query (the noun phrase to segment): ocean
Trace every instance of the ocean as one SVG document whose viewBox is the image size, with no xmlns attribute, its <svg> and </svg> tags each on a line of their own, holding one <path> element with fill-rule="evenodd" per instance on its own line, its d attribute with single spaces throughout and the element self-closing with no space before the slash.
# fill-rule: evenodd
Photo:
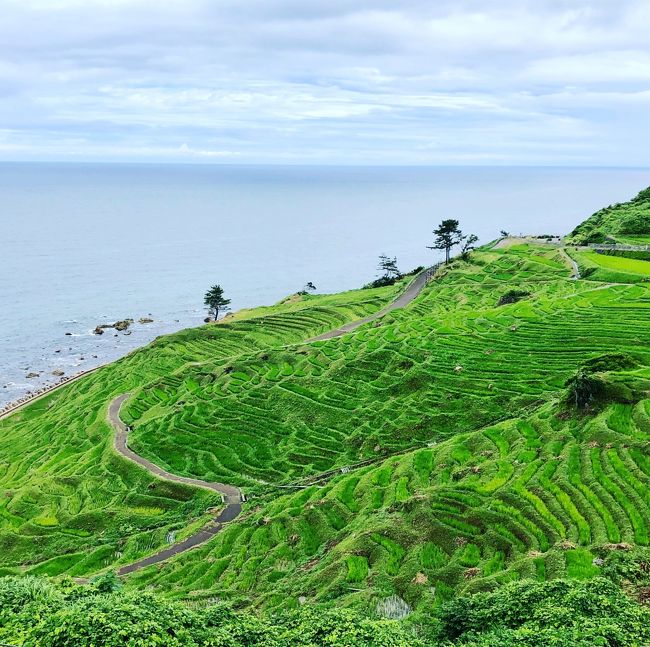
<svg viewBox="0 0 650 647">
<path fill-rule="evenodd" d="M 403 272 L 438 260 L 440 256 L 425 248 L 432 240 L 431 230 L 444 218 L 457 218 L 466 233 L 476 233 L 484 243 L 497 237 L 502 228 L 512 233 L 565 234 L 599 207 L 628 199 L 650 184 L 650 169 L 427 167 L 310 167 L 112 164 L 0 163 L 0 406 L 57 379 L 52 372 L 71 374 L 111 361 L 165 333 L 203 323 L 203 295 L 211 284 L 221 283 L 234 309 L 276 302 L 311 280 L 322 293 L 359 287 L 375 277 L 378 254 L 396 256 Z M 93 335 L 94 326 L 126 318 L 136 319 L 128 336 L 110 329 L 102 336 Z M 137 323 L 140 317 L 153 318 L 153 323 Z"/>
</svg>

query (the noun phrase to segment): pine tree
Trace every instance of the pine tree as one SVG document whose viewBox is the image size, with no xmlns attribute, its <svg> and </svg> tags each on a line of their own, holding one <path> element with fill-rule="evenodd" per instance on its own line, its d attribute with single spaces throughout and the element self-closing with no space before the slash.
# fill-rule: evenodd
<svg viewBox="0 0 650 647">
<path fill-rule="evenodd" d="M 209 309 L 209 314 L 214 316 L 214 320 L 217 321 L 220 310 L 227 310 L 231 300 L 224 297 L 224 293 L 222 287 L 218 284 L 212 286 L 205 295 L 204 303 Z"/>
</svg>

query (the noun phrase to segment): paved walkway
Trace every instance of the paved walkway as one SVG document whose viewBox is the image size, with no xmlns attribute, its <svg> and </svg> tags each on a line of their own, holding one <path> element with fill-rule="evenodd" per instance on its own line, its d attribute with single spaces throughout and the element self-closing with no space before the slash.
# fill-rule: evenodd
<svg viewBox="0 0 650 647">
<path fill-rule="evenodd" d="M 232 521 L 240 515 L 245 497 L 237 487 L 220 483 L 213 483 L 172 474 L 137 454 L 128 447 L 128 437 L 130 429 L 124 424 L 119 415 L 121 407 L 130 394 L 125 393 L 112 400 L 108 409 L 108 420 L 115 431 L 114 448 L 123 457 L 139 465 L 158 478 L 169 481 L 207 489 L 221 494 L 226 507 L 212 520 L 195 533 L 184 540 L 166 549 L 118 569 L 117 575 L 125 575 L 165 561 L 204 543 L 211 539 L 223 528 L 225 523 Z M 334 338 L 352 331 L 364 324 L 377 319 L 393 310 L 406 306 L 418 296 L 438 266 L 434 266 L 418 274 L 407 287 L 392 303 L 375 313 L 308 340 L 307 342 Z"/>
<path fill-rule="evenodd" d="M 351 322 L 340 327 L 317 336 L 306 340 L 308 342 L 324 340 L 341 336 L 354 330 L 365 324 L 380 318 L 393 310 L 404 307 L 416 298 L 420 293 L 439 265 L 436 265 L 431 268 L 424 270 L 414 278 L 404 291 L 391 303 L 378 311 L 361 319 Z"/>
<path fill-rule="evenodd" d="M 155 476 L 164 480 L 204 488 L 221 494 L 226 507 L 212 520 L 201 529 L 184 540 L 166 549 L 128 565 L 122 567 L 117 571 L 118 575 L 125 575 L 164 561 L 204 543 L 210 539 L 222 529 L 224 524 L 236 518 L 241 512 L 244 497 L 239 489 L 233 486 L 219 483 L 212 483 L 196 479 L 179 476 L 166 471 L 132 451 L 127 444 L 129 430 L 119 416 L 121 406 L 128 397 L 129 393 L 118 396 L 110 403 L 108 411 L 108 420 L 115 431 L 114 446 L 117 452 L 127 459 L 139 465 Z"/>
</svg>

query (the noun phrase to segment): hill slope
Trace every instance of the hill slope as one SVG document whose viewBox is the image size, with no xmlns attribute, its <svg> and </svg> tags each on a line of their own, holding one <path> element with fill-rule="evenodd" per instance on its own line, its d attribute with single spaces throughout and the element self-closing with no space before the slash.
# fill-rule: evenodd
<svg viewBox="0 0 650 647">
<path fill-rule="evenodd" d="M 0 421 L 0 567 L 29 567 L 35 573 L 84 575 L 111 565 L 119 558 L 131 561 L 184 536 L 203 521 L 206 509 L 221 503 L 219 497 L 201 490 L 152 478 L 148 473 L 116 455 L 112 445 L 112 431 L 106 421 L 107 403 L 118 395 L 166 375 L 188 363 L 225 358 L 242 353 L 299 341 L 375 311 L 391 299 L 399 287 L 293 299 L 282 304 L 241 313 L 222 324 L 210 325 L 157 339 L 153 344 L 56 391 Z"/>
<path fill-rule="evenodd" d="M 376 311 L 396 295 L 401 286 L 290 300 L 276 306 L 242 313 L 226 322 L 170 336 L 25 408 L 0 423 L 1 468 L 0 559 L 7 572 L 80 576 L 115 570 L 188 535 L 204 521 L 206 510 L 221 503 L 209 493 L 160 481 L 115 454 L 105 411 L 113 397 L 129 392 L 121 417 L 132 428 L 129 443 L 132 450 L 173 474 L 238 485 L 249 497 L 242 514 L 202 547 L 129 575 L 124 582 L 134 601 L 143 589 L 202 606 L 219 597 L 239 605 L 290 613 L 304 604 L 344 607 L 396 617 L 410 613 L 412 622 L 427 622 L 456 595 L 499 588 L 551 592 L 551 580 L 610 577 L 649 562 L 650 522 L 650 286 L 630 271 L 575 280 L 565 250 L 533 243 L 481 249 L 440 269 L 414 302 L 337 338 L 309 342 L 313 336 Z M 648 205 L 647 191 L 623 209 L 604 212 L 574 236 L 627 230 Z"/>
<path fill-rule="evenodd" d="M 650 187 L 639 193 L 635 198 L 627 202 L 611 205 L 597 212 L 574 229 L 566 240 L 571 244 L 578 244 L 614 242 L 647 244 L 650 239 Z"/>
</svg>

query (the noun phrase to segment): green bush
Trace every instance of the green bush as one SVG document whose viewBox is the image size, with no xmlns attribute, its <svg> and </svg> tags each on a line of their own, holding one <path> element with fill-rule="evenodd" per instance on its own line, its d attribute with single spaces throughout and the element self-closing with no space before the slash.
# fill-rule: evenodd
<svg viewBox="0 0 650 647">
<path fill-rule="evenodd" d="M 601 378 L 581 368 L 575 375 L 567 381 L 566 386 L 568 387 L 567 402 L 572 406 L 579 410 L 584 410 L 591 406 L 601 399 L 605 391 L 605 383 Z"/>
<path fill-rule="evenodd" d="M 624 646 L 645 644 L 650 638 L 650 611 L 631 600 L 611 581 L 599 578 L 584 582 L 558 580 L 543 583 L 528 581 L 507 584 L 497 591 L 458 598 L 442 606 L 438 613 L 438 623 L 435 638 L 459 646 L 464 645 L 478 647 L 562 646 L 577 645 L 583 647 L 598 645 Z"/>
<path fill-rule="evenodd" d="M 523 290 L 510 289 L 500 297 L 497 303 L 497 307 L 498 306 L 515 303 L 526 297 L 530 296 L 530 292 Z"/>
<path fill-rule="evenodd" d="M 371 618 L 364 614 L 348 609 L 326 609 L 319 607 L 306 607 L 269 617 L 260 617 L 250 612 L 236 611 L 227 604 L 221 603 L 197 610 L 188 608 L 181 603 L 164 601 L 152 594 L 115 592 L 100 593 L 97 586 L 80 587 L 69 584 L 55 586 L 46 579 L 28 578 L 0 578 L 0 642 L 9 641 L 29 647 L 216 647 L 312 647 L 323 645 L 357 647 L 425 647 L 408 627 L 395 621 Z"/>
</svg>

